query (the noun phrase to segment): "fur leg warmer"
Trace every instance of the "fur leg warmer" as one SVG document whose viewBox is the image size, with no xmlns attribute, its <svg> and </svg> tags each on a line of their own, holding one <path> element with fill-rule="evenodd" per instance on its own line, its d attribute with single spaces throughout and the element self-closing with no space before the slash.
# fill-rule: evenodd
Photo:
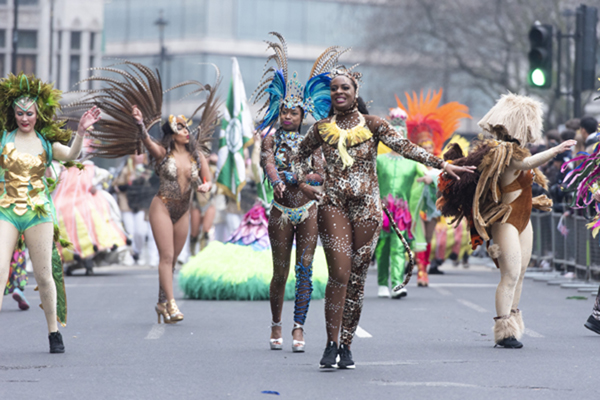
<svg viewBox="0 0 600 400">
<path fill-rule="evenodd" d="M 524 324 L 521 311 L 519 309 L 513 310 L 515 309 L 511 310 L 512 319 L 514 319 L 517 326 L 519 330 L 519 336 L 515 338 L 520 339 L 520 338 L 524 332 L 525 327 Z"/>
<path fill-rule="evenodd" d="M 506 338 L 513 337 L 518 340 L 522 337 L 522 332 L 519 328 L 515 318 L 512 317 L 512 314 L 508 314 L 510 315 L 495 317 L 495 324 L 493 328 L 494 332 L 494 338 L 496 343 L 497 343 Z"/>
</svg>

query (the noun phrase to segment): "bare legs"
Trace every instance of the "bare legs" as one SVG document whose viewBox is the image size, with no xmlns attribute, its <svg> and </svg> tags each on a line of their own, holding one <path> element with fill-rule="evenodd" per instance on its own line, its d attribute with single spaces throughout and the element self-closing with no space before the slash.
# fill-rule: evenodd
<svg viewBox="0 0 600 400">
<path fill-rule="evenodd" d="M 48 332 L 55 332 L 58 330 L 56 304 L 57 299 L 56 286 L 52 274 L 52 254 L 54 227 L 52 222 L 38 224 L 28 229 L 24 233 L 25 241 L 32 263 L 34 274 L 39 290 L 40 296 L 48 327 Z"/>
<path fill-rule="evenodd" d="M 522 290 L 524 275 L 530 259 L 532 247 L 532 227 L 530 221 L 526 228 L 520 235 L 515 227 L 509 224 L 494 224 L 492 228 L 492 235 L 494 242 L 500 246 L 500 256 L 498 260 L 501 273 L 501 280 L 496 292 L 496 306 L 497 318 L 495 330 L 495 336 L 496 342 L 508 337 L 521 337 L 523 324 L 520 314 L 517 312 Z M 511 319 L 511 309 L 515 315 Z"/>
<path fill-rule="evenodd" d="M 11 224 L 3 220 L 0 220 L 0 231 L 2 235 L 2 240 L 0 240 L 0 280 L 2 289 L 3 291 L 9 276 L 10 264 L 18 238 L 18 230 Z M 3 296 L 0 296 L 0 311 L 2 307 Z"/>
<path fill-rule="evenodd" d="M 325 309 L 327 340 L 337 343 L 341 328 L 342 332 L 341 341 L 349 348 L 361 314 L 364 295 L 364 285 L 368 268 L 379 234 L 380 223 L 375 220 L 360 220 L 351 222 L 346 213 L 332 206 L 326 206 L 319 209 L 319 230 L 323 244 L 329 269 L 329 278 L 326 291 Z"/>
<path fill-rule="evenodd" d="M 28 248 L 32 263 L 35 277 L 39 290 L 41 300 L 47 322 L 48 332 L 55 332 L 58 330 L 56 308 L 56 287 L 52 275 L 52 252 L 54 228 L 52 223 L 42 223 L 27 229 L 24 234 L 25 238 L 25 242 Z M 2 232 L 2 240 L 0 240 L 0 282 L 6 282 L 8 278 L 8 274 L 11 258 L 15 248 L 19 234 L 16 228 L 11 224 L 5 221 L 0 221 L 0 232 Z M 0 298 L 0 309 L 2 302 L 2 298 Z"/>
<path fill-rule="evenodd" d="M 172 223 L 168 212 L 161 200 L 155 197 L 151 203 L 149 217 L 152 230 L 157 246 L 159 254 L 159 304 L 174 299 L 173 290 L 173 272 L 177 258 L 184 246 L 187 236 L 189 228 L 189 212 L 185 214 L 174 224 Z"/>
</svg>

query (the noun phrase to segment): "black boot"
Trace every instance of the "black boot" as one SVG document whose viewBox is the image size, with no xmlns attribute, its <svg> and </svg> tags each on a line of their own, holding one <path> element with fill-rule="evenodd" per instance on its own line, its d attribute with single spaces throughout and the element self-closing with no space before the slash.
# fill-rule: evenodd
<svg viewBox="0 0 600 400">
<path fill-rule="evenodd" d="M 341 344 L 338 351 L 338 356 L 339 354 L 340 359 L 337 365 L 339 369 L 353 369 L 356 367 L 352 358 L 352 354 L 350 350 L 346 345 L 342 344 Z"/>
<path fill-rule="evenodd" d="M 503 339 L 496 343 L 495 347 L 512 348 L 522 348 L 523 344 L 514 337 L 509 337 Z"/>
<path fill-rule="evenodd" d="M 338 351 L 337 344 L 331 340 L 328 344 L 323 354 L 323 356 L 320 362 L 320 368 L 336 368 L 336 359 Z"/>
<path fill-rule="evenodd" d="M 434 259 L 430 264 L 430 267 L 428 273 L 430 275 L 440 275 L 445 273 L 437 268 L 443 263 L 443 260 Z"/>
<path fill-rule="evenodd" d="M 59 331 L 55 332 L 51 332 L 49 335 L 50 353 L 63 353 L 65 352 L 65 348 L 63 343 L 62 336 Z"/>
<path fill-rule="evenodd" d="M 595 318 L 592 316 L 590 316 L 587 321 L 584 325 L 586 328 L 598 334 L 600 334 L 600 321 Z"/>
</svg>

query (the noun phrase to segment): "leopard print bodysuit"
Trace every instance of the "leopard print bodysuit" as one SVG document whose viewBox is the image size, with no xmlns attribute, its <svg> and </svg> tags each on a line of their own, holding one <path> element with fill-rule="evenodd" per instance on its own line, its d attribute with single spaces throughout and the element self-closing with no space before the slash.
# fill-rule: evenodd
<svg viewBox="0 0 600 400">
<path fill-rule="evenodd" d="M 348 137 L 347 153 L 354 161 L 352 165 L 344 167 L 337 144 L 327 140 L 320 131 L 320 124 L 330 123 L 331 119 L 322 120 L 313 125 L 299 147 L 297 161 L 306 160 L 316 149 L 321 148 L 326 161 L 324 181 L 324 195 L 319 206 L 319 232 L 328 261 L 329 277 L 325 306 L 326 324 L 329 340 L 337 341 L 341 321 L 341 343 L 350 346 L 360 317 L 364 295 L 364 285 L 369 264 L 377 243 L 382 222 L 382 213 L 376 167 L 377 148 L 380 141 L 402 156 L 438 169 L 443 168 L 443 160 L 432 155 L 403 137 L 384 120 L 378 117 L 365 115 L 366 126 L 371 133 L 368 138 L 352 145 L 352 138 Z M 355 121 L 357 126 L 360 116 L 356 111 L 350 121 L 350 126 Z M 299 172 L 299 180 L 304 179 Z M 405 126 L 399 129 L 405 131 Z"/>
</svg>

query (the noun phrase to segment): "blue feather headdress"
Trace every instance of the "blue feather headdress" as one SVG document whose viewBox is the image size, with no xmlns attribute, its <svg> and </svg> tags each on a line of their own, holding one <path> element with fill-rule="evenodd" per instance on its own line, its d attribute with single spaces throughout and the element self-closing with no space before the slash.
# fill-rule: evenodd
<svg viewBox="0 0 600 400">
<path fill-rule="evenodd" d="M 309 113 L 317 120 L 327 117 L 331 105 L 330 92 L 330 84 L 331 80 L 330 73 L 335 67 L 340 56 L 349 50 L 337 46 L 333 46 L 325 50 L 317 59 L 313 65 L 308 81 L 304 87 L 300 82 L 297 73 L 293 72 L 292 76 L 288 78 L 288 63 L 287 44 L 283 36 L 276 32 L 269 33 L 278 38 L 280 43 L 265 41 L 274 52 L 267 60 L 262 78 L 253 96 L 257 94 L 253 103 L 259 102 L 263 97 L 268 96 L 264 104 L 259 111 L 259 115 L 265 111 L 256 130 L 261 130 L 272 126 L 278 121 L 280 110 L 283 106 L 290 109 L 297 107 L 303 108 L 304 114 Z M 277 67 L 272 66 L 266 68 L 271 60 L 275 60 Z"/>
</svg>

